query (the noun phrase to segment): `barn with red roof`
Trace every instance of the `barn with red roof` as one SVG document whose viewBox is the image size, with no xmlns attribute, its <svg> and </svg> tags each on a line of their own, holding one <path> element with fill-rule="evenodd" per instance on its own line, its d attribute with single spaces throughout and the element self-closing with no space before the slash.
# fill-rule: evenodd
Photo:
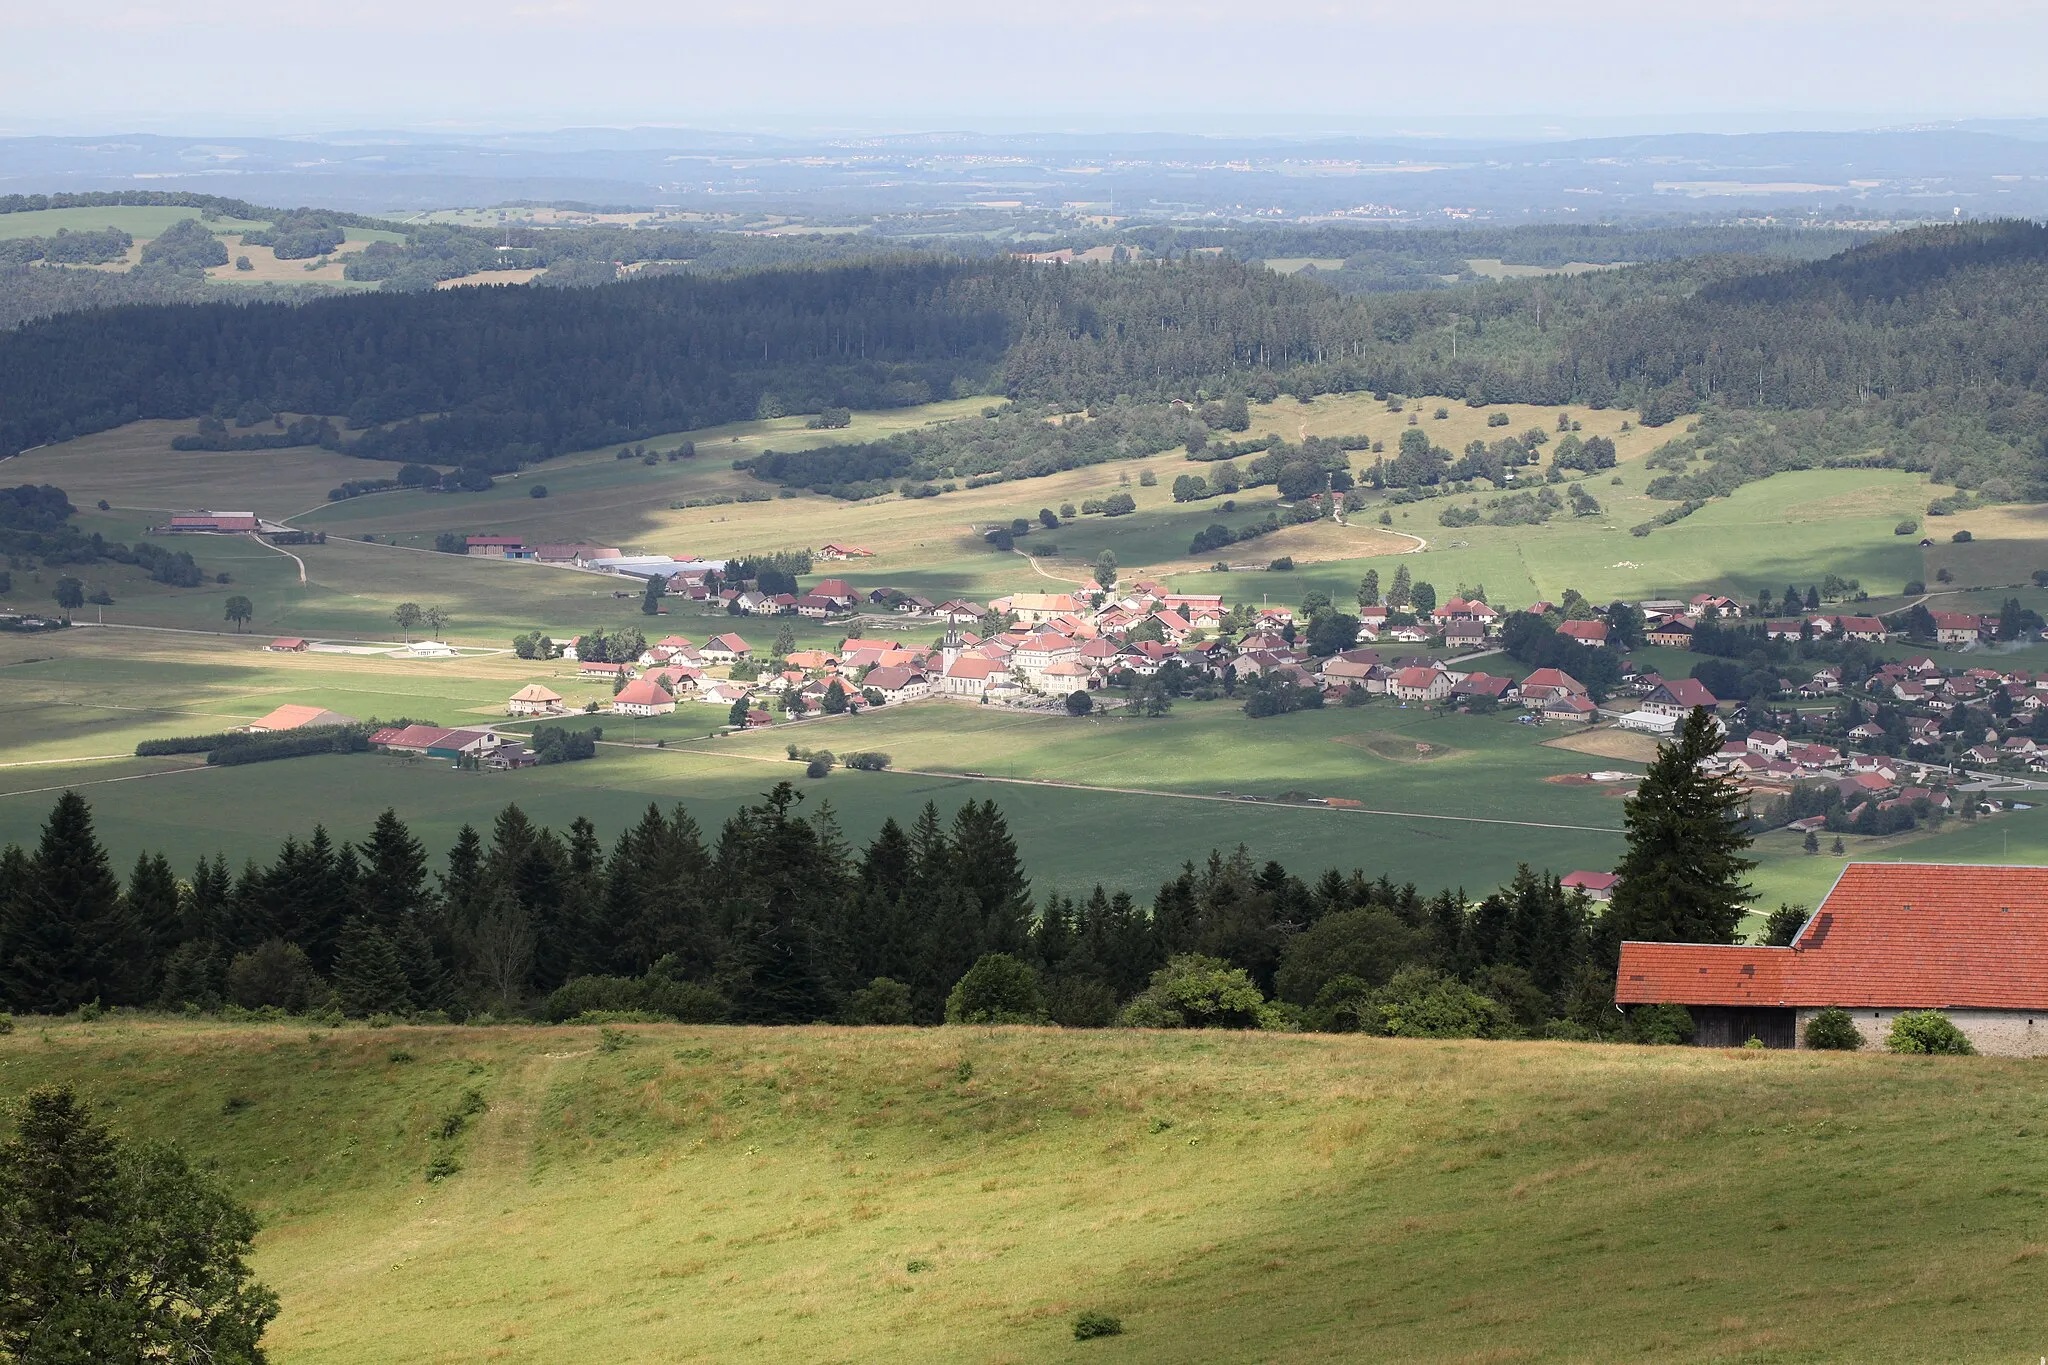
<svg viewBox="0 0 2048 1365">
<path fill-rule="evenodd" d="M 1669 1002 L 1685 1005 L 1694 1017 L 1697 1044 L 1735 1047 L 1754 1037 L 1773 1047 L 1799 1047 L 1805 1024 L 1819 1011 L 1833 1006 L 1848 1011 L 1870 1048 L 1882 1047 L 1893 1017 L 1908 1010 L 1941 1010 L 1985 1055 L 2048 1056 L 2048 867 L 1850 863 L 1788 947 L 1627 942 L 1622 945 L 1615 1000 L 1622 1007 Z"/>
</svg>

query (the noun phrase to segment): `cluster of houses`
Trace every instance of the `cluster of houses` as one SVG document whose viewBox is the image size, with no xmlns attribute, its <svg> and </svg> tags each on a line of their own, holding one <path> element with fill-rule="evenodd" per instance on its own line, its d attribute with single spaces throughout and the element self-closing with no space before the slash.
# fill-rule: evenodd
<svg viewBox="0 0 2048 1365">
<path fill-rule="evenodd" d="M 1795 742 L 1775 731 L 1756 729 L 1740 741 L 1731 741 L 1703 765 L 1709 771 L 1730 776 L 1752 796 L 1778 796 L 1803 783 L 1829 783 L 1841 797 L 1843 814 L 1853 822 L 1871 802 L 1881 812 L 1905 807 L 1919 812 L 1955 810 L 1957 798 L 1952 794 L 1953 778 L 1946 772 L 1881 754 L 1846 753 L 1827 744 Z M 1815 816 L 1791 822 L 1790 828 L 1802 833 L 1826 828 L 1826 816 Z"/>
<path fill-rule="evenodd" d="M 1679 649 L 1690 648 L 1699 621 L 1739 618 L 1744 615 L 1744 606 L 1725 596 L 1700 592 L 1688 601 L 1647 601 L 1639 604 L 1646 617 L 1645 638 L 1652 644 Z M 1892 633 L 1878 617 L 1837 614 L 1811 613 L 1765 622 L 1766 635 L 1773 640 L 1856 640 L 1883 644 Z M 1969 616 L 1970 627 L 1969 640 L 1979 639 L 1982 618 Z M 1989 624 L 1981 627 L 1985 636 L 1996 622 L 1992 617 Z M 1943 644 L 1965 642 L 1960 638 Z"/>
<path fill-rule="evenodd" d="M 2048 773 L 2048 749 L 2027 732 L 2048 704 L 2048 672 L 2009 667 L 1981 666 L 1947 669 L 1924 655 L 1879 665 L 1864 682 L 1861 690 L 1869 705 L 1890 707 L 1898 713 L 1905 750 L 1925 752 L 1943 747 L 1949 734 L 1956 732 L 1957 716 L 1972 710 L 1990 721 L 1983 730 L 1961 736 L 1967 742 L 1960 755 L 1964 766 L 1988 768 L 2022 768 L 2035 773 Z M 1845 693 L 1840 670 L 1827 667 L 1798 690 L 1804 696 L 1825 696 Z M 1891 733 L 1874 721 L 1866 721 L 1845 732 L 1849 742 L 1883 743 Z"/>
</svg>

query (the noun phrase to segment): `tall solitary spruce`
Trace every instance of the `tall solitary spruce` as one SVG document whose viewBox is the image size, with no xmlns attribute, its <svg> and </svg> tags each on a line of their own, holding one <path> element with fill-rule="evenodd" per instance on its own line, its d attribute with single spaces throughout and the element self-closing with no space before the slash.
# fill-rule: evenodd
<svg viewBox="0 0 2048 1365">
<path fill-rule="evenodd" d="M 1620 878 L 1605 918 L 1611 943 L 1623 940 L 1731 944 L 1752 890 L 1743 878 L 1757 863 L 1743 855 L 1752 842 L 1744 827 L 1741 793 L 1731 778 L 1704 773 L 1700 764 L 1719 749 L 1722 735 L 1711 713 L 1704 706 L 1693 708 L 1673 741 L 1660 748 L 1636 794 L 1624 804 L 1627 851 L 1616 870 Z"/>
</svg>

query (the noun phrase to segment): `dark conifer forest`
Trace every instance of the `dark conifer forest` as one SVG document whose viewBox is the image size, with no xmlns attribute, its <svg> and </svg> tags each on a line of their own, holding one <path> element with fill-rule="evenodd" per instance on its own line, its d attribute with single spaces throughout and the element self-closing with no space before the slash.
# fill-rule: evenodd
<svg viewBox="0 0 2048 1365">
<path fill-rule="evenodd" d="M 1609 272 L 1407 294 L 1350 295 L 1218 256 L 1190 256 L 1130 265 L 1061 268 L 1011 260 L 896 259 L 710 277 L 674 276 L 575 289 L 523 288 L 363 295 L 310 302 L 134 306 L 45 318 L 0 338 L 0 448 L 19 449 L 147 417 L 193 418 L 250 403 L 346 419 L 337 443 L 365 456 L 511 467 L 561 452 L 776 411 L 900 406 L 952 395 L 991 393 L 1071 405 L 1228 392 L 1263 397 L 1368 389 L 1460 395 L 1467 400 L 1640 405 L 1653 425 L 1704 407 L 1860 409 L 1899 429 L 1939 409 L 2037 457 L 2048 397 L 2048 229 L 2016 221 L 1924 229 L 1877 239 L 1815 263 L 1712 255 Z"/>
<path fill-rule="evenodd" d="M 1529 868 L 1480 902 L 1332 868 L 1311 881 L 1239 849 L 1190 862 L 1145 898 L 1121 889 L 1038 896 L 999 806 L 969 800 L 948 818 L 929 804 L 907 830 L 892 820 L 862 849 L 844 839 L 832 811 L 782 783 L 708 832 L 683 808 L 649 810 L 609 842 L 585 819 L 554 831 L 509 805 L 484 832 L 468 827 L 437 857 L 389 810 L 357 841 L 321 829 L 286 839 L 272 861 L 232 868 L 217 855 L 182 870 L 158 853 L 140 855 L 123 883 L 97 839 L 89 805 L 74 792 L 59 797 L 34 848 L 0 850 L 0 1008 L 48 1015 L 93 1006 L 465 1019 L 646 1017 L 745 1023 L 941 1023 L 962 979 L 993 955 L 1028 986 L 1028 1017 L 1075 1027 L 1105 1026 L 1167 974 L 1237 973 L 1293 1027 L 1430 1031 L 1459 1036 L 1604 1036 L 1622 1027 L 1611 1006 L 1613 952 L 1588 901 Z"/>
</svg>

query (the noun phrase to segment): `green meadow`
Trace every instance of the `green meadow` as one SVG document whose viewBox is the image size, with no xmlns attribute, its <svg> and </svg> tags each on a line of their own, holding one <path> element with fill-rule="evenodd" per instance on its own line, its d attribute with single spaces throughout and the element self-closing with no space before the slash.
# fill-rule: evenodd
<svg viewBox="0 0 2048 1365">
<path fill-rule="evenodd" d="M 254 1269 L 283 1299 L 267 1344 L 280 1365 L 432 1365 L 460 1361 L 1356 1361 L 2020 1360 L 2038 1352 L 2048 1227 L 2036 1148 L 2048 1116 L 2035 1065 L 2021 1061 L 1301 1036 L 993 1029 L 629 1028 L 313 1028 L 113 1019 L 47 1023 L 0 1038 L 0 1096 L 57 1078 L 87 1090 L 120 1130 L 181 1144 L 260 1213 Z M 1083 1310 L 1117 1316 L 1122 1336 L 1076 1343 L 1070 1325 Z M 471 1090 L 487 1107 L 452 1137 L 434 1136 Z M 434 1184 L 423 1173 L 437 1157 L 460 1169 Z"/>
<path fill-rule="evenodd" d="M 1294 528 L 1220 552 L 1239 563 L 1293 554 L 1296 571 L 1213 573 L 1185 556 L 1187 538 L 1214 519 L 1237 525 L 1263 515 L 1269 497 L 1173 504 L 1170 483 L 1193 466 L 1177 452 L 927 499 L 847 503 L 808 494 L 680 509 L 672 504 L 763 489 L 730 462 L 758 451 L 878 436 L 980 412 L 984 399 L 857 415 L 844 432 L 809 431 L 797 417 L 734 424 L 645 442 L 661 452 L 692 439 L 697 457 L 648 465 L 601 448 L 538 465 L 480 495 L 392 492 L 330 503 L 327 489 L 395 468 L 322 451 L 172 452 L 169 441 L 191 423 L 146 422 L 24 454 L 7 477 L 66 487 L 86 529 L 131 542 L 181 507 L 246 508 L 328 534 L 327 543 L 280 550 L 237 537 L 182 537 L 209 577 L 200 588 L 167 589 L 126 565 L 95 565 L 83 576 L 115 599 L 80 619 L 125 628 L 6 639 L 0 653 L 1 839 L 31 838 L 54 786 L 89 782 L 105 835 L 124 859 L 143 848 L 260 856 L 318 819 L 352 831 L 394 804 L 438 843 L 512 799 L 555 824 L 584 813 L 613 829 L 650 800 L 690 803 L 709 822 L 798 769 L 779 760 L 783 745 L 885 750 L 905 772 L 807 781 L 858 836 L 924 802 L 991 795 L 1009 809 L 1042 885 L 1149 884 L 1185 858 L 1239 842 L 1295 867 L 1358 866 L 1421 884 L 1487 889 L 1525 862 L 1559 871 L 1610 865 L 1619 846 L 1619 797 L 1546 779 L 1617 764 L 1543 745 L 1550 735 L 1497 718 L 1437 717 L 1388 704 L 1249 722 L 1230 702 L 1183 703 L 1160 721 L 1055 718 L 928 703 L 762 735 L 707 741 L 724 710 L 687 704 L 673 718 L 612 721 L 607 737 L 660 752 L 608 747 L 593 764 L 486 778 L 381 758 L 342 758 L 226 772 L 154 774 L 188 764 L 116 760 L 142 738 L 245 723 L 283 702 L 310 702 L 361 717 L 420 716 L 448 723 L 501 718 L 503 698 L 528 681 L 545 681 L 579 705 L 607 694 L 563 666 L 520 662 L 505 652 L 512 634 L 539 628 L 563 640 L 597 627 L 702 638 L 731 628 L 765 647 L 781 625 L 672 604 L 650 619 L 627 584 L 570 570 L 432 552 L 439 532 L 500 533 L 707 556 L 844 541 L 868 546 L 874 557 L 824 567 L 863 588 L 885 584 L 933 597 L 1059 590 L 1109 548 L 1128 579 L 1148 574 L 1243 601 L 1292 603 L 1313 588 L 1347 601 L 1368 567 L 1387 583 L 1401 566 L 1447 593 L 1483 583 L 1493 601 L 1514 604 L 1576 588 L 1594 598 L 1772 590 L 1833 574 L 1860 580 L 1881 609 L 1913 578 L 1936 585 L 1935 605 L 1990 610 L 2008 593 L 2048 610 L 2027 566 L 2048 563 L 2048 526 L 2028 508 L 1996 508 L 1928 522 L 1935 546 L 1893 532 L 1941 489 L 1896 470 L 1834 470 L 1778 475 L 1643 538 L 1626 531 L 1665 505 L 1643 496 L 1643 458 L 1664 438 L 1613 412 L 1573 414 L 1621 448 L 1620 467 L 1587 483 L 1603 513 L 1528 527 L 1440 527 L 1441 500 L 1365 510 L 1349 524 Z M 405 600 L 444 608 L 451 642 L 496 653 L 450 661 L 260 653 L 259 642 L 277 634 L 397 644 L 392 608 Z M 1254 408 L 1254 430 L 1398 439 L 1409 417 L 1356 394 Z M 1132 493 L 1138 512 L 1033 532 L 1037 561 L 989 550 L 973 528 L 1117 491 Z M 1839 863 L 1764 844 L 1759 903 L 1816 899 Z M 2028 825 L 2023 814 L 1901 843 L 1919 856 L 1996 857 L 1985 831 Z M 1440 443 L 1488 434 L 1485 411 L 1410 405 Z M 55 575 L 18 571 L 6 604 L 46 604 Z M 1337 797 L 1389 815 L 1215 797 Z M 836 646 L 843 627 L 791 622 L 801 648 Z M 256 616 L 239 640 L 222 618 L 227 597 L 249 596 Z M 1511 430 L 1556 426 L 1555 410 L 1513 409 Z M 1646 649 L 1641 663 L 1684 672 L 1689 658 Z M 1851 856 L 1887 856 L 1895 841 L 1849 840 Z M 2048 667 L 2048 646 L 2019 657 Z"/>
</svg>

